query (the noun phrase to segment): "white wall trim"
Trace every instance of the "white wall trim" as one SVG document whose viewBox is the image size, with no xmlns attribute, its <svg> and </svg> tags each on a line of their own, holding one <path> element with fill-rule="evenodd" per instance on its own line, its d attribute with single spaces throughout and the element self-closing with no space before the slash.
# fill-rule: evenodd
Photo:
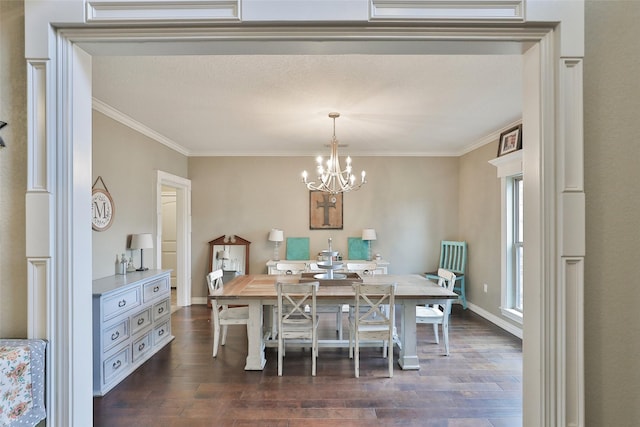
<svg viewBox="0 0 640 427">
<path fill-rule="evenodd" d="M 86 6 L 86 22 L 115 23 L 129 22 L 168 21 L 203 22 L 240 21 L 240 0 L 156 0 L 152 2 L 147 1 L 115 0 L 88 0 Z"/>
<path fill-rule="evenodd" d="M 191 180 L 159 170 L 157 172 L 156 195 L 156 248 L 161 248 L 162 244 L 162 186 L 168 186 L 176 189 L 176 236 L 177 268 L 176 274 L 177 286 L 177 306 L 187 306 L 191 304 L 191 226 Z M 156 265 L 162 267 L 162 254 L 160 250 L 156 250 Z"/>
<path fill-rule="evenodd" d="M 522 328 L 512 324 L 509 322 L 470 302 L 467 302 L 468 309 L 489 321 L 499 327 L 517 337 L 521 339 L 523 338 L 523 333 Z"/>
<path fill-rule="evenodd" d="M 465 0 L 371 0 L 371 20 L 416 20 L 437 21 L 441 20 L 450 21 L 493 21 L 522 22 L 524 18 L 524 0 L 498 0 L 490 2 L 484 2 Z"/>
<path fill-rule="evenodd" d="M 437 30 L 408 25 L 405 33 L 397 22 L 392 29 L 370 28 L 351 39 L 340 32 L 341 41 L 364 43 L 384 34 L 397 40 L 416 41 L 421 31 L 425 33 L 423 40 L 438 41 L 452 40 L 488 42 L 486 40 L 531 42 L 525 57 L 525 96 L 534 100 L 523 109 L 523 122 L 528 126 L 524 136 L 524 171 L 531 185 L 525 191 L 528 220 L 533 221 L 529 238 L 526 280 L 541 284 L 539 292 L 527 295 L 524 302 L 527 319 L 523 328 L 523 342 L 525 390 L 523 420 L 525 427 L 585 425 L 572 408 L 583 408 L 584 393 L 578 381 L 575 393 L 561 387 L 566 367 L 581 363 L 572 352 L 558 352 L 558 345 L 578 339 L 582 324 L 578 306 L 574 318 L 575 325 L 556 322 L 559 300 L 555 292 L 561 277 L 558 269 L 561 264 L 557 248 L 563 247 L 563 234 L 557 228 L 557 215 L 562 212 L 563 202 L 558 193 L 557 162 L 556 143 L 572 134 L 571 144 L 583 145 L 575 126 L 580 120 L 574 120 L 569 129 L 558 129 L 562 114 L 581 119 L 582 106 L 575 103 L 582 93 L 581 85 L 571 85 L 571 96 L 563 97 L 564 113 L 559 112 L 557 101 L 567 81 L 558 77 L 559 57 L 582 56 L 584 47 L 584 6 L 582 1 L 569 2 L 527 2 L 526 6 L 532 3 L 537 22 L 546 23 L 547 28 L 515 25 L 476 28 L 444 23 Z M 49 57 L 55 74 L 46 80 L 42 101 L 57 108 L 47 108 L 44 119 L 46 126 L 45 150 L 38 150 L 34 145 L 33 135 L 28 135 L 29 155 L 40 156 L 46 152 L 54 174 L 55 227 L 43 238 L 56 242 L 52 266 L 54 273 L 48 307 L 52 310 L 47 327 L 54 339 L 53 367 L 48 373 L 48 395 L 52 399 L 47 426 L 52 427 L 75 427 L 92 425 L 91 360 L 85 356 L 90 351 L 90 290 L 86 284 L 91 282 L 91 232 L 73 225 L 91 222 L 85 202 L 90 200 L 91 174 L 91 137 L 90 58 L 72 45 L 81 39 L 86 26 L 83 0 L 70 0 L 63 2 L 32 1 L 25 3 L 25 41 L 27 62 Z M 336 40 L 335 26 L 324 35 L 316 28 L 236 27 L 232 28 L 236 37 L 263 41 L 270 33 L 279 34 L 270 41 L 298 40 Z M 172 28 L 171 21 L 156 22 L 157 41 L 180 38 L 183 30 L 185 39 L 193 36 L 178 18 Z M 108 42 L 131 28 L 93 29 L 92 41 Z M 155 33 L 152 28 L 138 27 L 118 39 L 120 43 L 138 40 L 151 41 L 146 32 Z M 574 284 L 567 294 L 573 304 L 582 304 L 578 296 L 584 285 L 582 276 L 576 275 L 569 281 Z M 229 35 L 228 29 L 217 28 L 219 40 Z M 28 125 L 34 125 L 33 106 L 29 106 Z M 70 33 L 52 29 L 76 25 Z M 552 25 L 562 26 L 562 35 L 548 28 Z M 33 89 L 33 82 L 28 82 L 28 92 Z M 573 348 L 579 350 L 579 340 Z M 297 18 L 289 13 L 289 20 Z"/>
<path fill-rule="evenodd" d="M 126 126 L 166 146 L 183 155 L 188 156 L 189 152 L 181 145 L 167 137 L 149 128 L 143 124 L 133 119 L 129 116 L 125 114 L 105 103 L 93 97 L 92 102 L 92 108 L 97 111 Z"/>
</svg>

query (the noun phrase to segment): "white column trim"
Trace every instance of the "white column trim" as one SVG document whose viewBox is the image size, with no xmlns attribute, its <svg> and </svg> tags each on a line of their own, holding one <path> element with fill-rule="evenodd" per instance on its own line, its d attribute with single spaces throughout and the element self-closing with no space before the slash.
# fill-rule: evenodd
<svg viewBox="0 0 640 427">
<path fill-rule="evenodd" d="M 90 123 L 82 109 L 91 112 L 90 91 L 81 87 L 90 80 L 90 61 L 75 48 L 69 48 L 89 33 L 90 41 L 107 42 L 111 40 L 156 42 L 155 47 L 164 42 L 194 40 L 209 31 L 208 41 L 236 40 L 309 41 L 365 43 L 372 40 L 437 42 L 454 41 L 468 45 L 470 40 L 488 44 L 492 41 L 529 41 L 541 59 L 528 77 L 535 77 L 531 90 L 541 102 L 537 110 L 523 113 L 524 124 L 538 123 L 525 132 L 524 173 L 533 181 L 528 200 L 532 210 L 527 217 L 536 223 L 529 232 L 540 234 L 528 240 L 539 258 L 529 258 L 530 274 L 524 278 L 542 284 L 538 293 L 526 294 L 525 310 L 529 309 L 524 327 L 525 379 L 530 381 L 525 388 L 524 426 L 560 426 L 565 413 L 573 418 L 574 408 L 582 408 L 584 397 L 578 380 L 578 394 L 568 390 L 565 398 L 557 399 L 563 393 L 564 367 L 582 363 L 569 351 L 558 360 L 558 343 L 577 340 L 579 350 L 582 321 L 578 312 L 575 326 L 568 327 L 557 322 L 559 302 L 555 292 L 561 279 L 558 271 L 561 261 L 557 249 L 566 246 L 558 222 L 565 204 L 558 194 L 556 138 L 562 138 L 557 127 L 561 120 L 558 102 L 560 91 L 573 87 L 571 96 L 563 96 L 566 117 L 582 117 L 581 105 L 575 103 L 583 88 L 558 78 L 560 55 L 583 55 L 583 33 L 574 29 L 582 28 L 584 2 L 527 2 L 527 17 L 532 3 L 542 26 L 473 27 L 443 21 L 440 28 L 403 27 L 398 22 L 387 28 L 329 27 L 323 30 L 316 27 L 240 27 L 230 24 L 230 28 L 186 29 L 181 19 L 149 21 L 157 26 L 155 30 L 135 25 L 119 28 L 88 28 L 83 0 L 55 2 L 33 0 L 25 3 L 25 41 L 27 61 L 35 71 L 39 61 L 54 72 L 44 77 L 36 70 L 35 80 L 28 76 L 28 94 L 48 106 L 44 118 L 28 105 L 28 126 L 40 125 L 36 120 L 44 119 L 46 139 L 30 133 L 28 139 L 29 168 L 48 160 L 53 183 L 42 185 L 39 175 L 28 191 L 51 191 L 54 210 L 53 227 L 44 238 L 53 245 L 51 294 L 48 298 L 48 331 L 52 346 L 51 363 L 47 376 L 48 394 L 51 398 L 47 423 L 49 427 L 91 425 L 91 364 L 82 341 L 90 343 L 90 317 L 90 303 L 91 262 L 85 262 L 90 253 L 91 233 L 73 225 L 91 221 L 83 199 L 89 200 L 91 181 L 90 165 L 83 169 L 91 139 L 81 123 Z M 569 298 L 580 304 L 575 294 L 583 288 L 583 278 L 575 274 L 568 280 L 576 285 Z M 27 207 L 27 228 L 37 216 L 33 207 Z M 572 139 L 581 147 L 583 143 L 572 124 Z M 573 173 L 570 190 L 581 194 Z M 562 36 L 549 29 L 553 25 L 562 25 Z M 78 25 L 74 30 L 57 30 L 68 24 Z M 288 13 L 288 20 L 296 20 L 295 13 Z M 572 209 L 582 210 L 577 202 Z M 47 87 L 38 89 L 39 82 Z"/>
</svg>

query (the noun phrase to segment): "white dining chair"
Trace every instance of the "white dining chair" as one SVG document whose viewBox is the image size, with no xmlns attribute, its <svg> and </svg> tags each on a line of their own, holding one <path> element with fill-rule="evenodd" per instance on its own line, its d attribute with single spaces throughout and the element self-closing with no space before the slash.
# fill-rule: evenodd
<svg viewBox="0 0 640 427">
<path fill-rule="evenodd" d="M 214 326 L 213 358 L 217 357 L 221 328 L 222 326 L 222 336 L 221 345 L 225 345 L 226 341 L 228 325 L 248 325 L 249 319 L 249 310 L 247 306 L 233 307 L 229 307 L 226 304 L 220 305 L 214 297 L 212 300 L 212 314 Z M 224 285 L 222 280 L 223 272 L 222 268 L 209 273 L 206 277 L 210 296 L 214 296 L 222 291 Z"/>
<path fill-rule="evenodd" d="M 318 318 L 316 311 L 316 296 L 319 284 L 316 280 L 316 282 L 294 283 L 288 283 L 276 282 L 277 296 L 278 328 L 278 376 L 282 376 L 286 339 L 305 339 L 310 340 L 312 361 L 312 376 L 316 376 L 316 368 L 318 349 L 318 340 L 317 336 Z M 305 308 L 306 306 L 310 308 L 308 312 Z"/>
<path fill-rule="evenodd" d="M 276 269 L 279 274 L 290 275 L 295 275 L 307 272 L 316 272 L 321 271 L 316 263 L 294 263 L 278 262 L 276 265 Z M 341 306 L 329 305 L 319 305 L 316 312 L 320 314 L 327 313 L 335 315 L 336 319 L 336 331 L 339 340 L 343 340 L 342 313 Z M 277 318 L 277 313 L 274 313 L 274 318 Z"/>
<path fill-rule="evenodd" d="M 395 294 L 396 284 L 375 284 L 353 283 L 355 294 L 354 308 L 350 315 L 349 356 L 354 359 L 355 367 L 355 378 L 359 377 L 359 349 L 361 340 L 380 340 L 393 343 L 395 307 Z M 393 345 L 387 345 L 387 352 L 389 377 L 393 377 Z M 389 306 L 385 311 L 384 306 Z"/>
<path fill-rule="evenodd" d="M 433 324 L 436 345 L 439 344 L 438 325 L 442 325 L 442 330 L 445 347 L 445 355 L 449 356 L 449 337 L 448 333 L 450 312 L 451 312 L 452 300 L 447 300 L 446 304 L 436 304 L 421 306 L 416 306 L 416 323 L 421 324 Z M 438 285 L 452 291 L 456 280 L 456 275 L 452 272 L 441 268 L 437 270 L 438 281 Z"/>
</svg>

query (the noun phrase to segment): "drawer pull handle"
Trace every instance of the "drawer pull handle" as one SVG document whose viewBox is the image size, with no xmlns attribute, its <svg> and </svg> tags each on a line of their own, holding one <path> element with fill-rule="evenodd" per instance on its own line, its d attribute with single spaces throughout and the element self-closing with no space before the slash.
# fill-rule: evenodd
<svg viewBox="0 0 640 427">
<path fill-rule="evenodd" d="M 117 332 L 114 332 L 111 336 L 112 341 L 117 339 L 120 335 L 119 331 L 115 331 Z"/>
<path fill-rule="evenodd" d="M 139 351 L 142 351 L 145 347 L 145 343 L 141 343 L 138 348 Z"/>
<path fill-rule="evenodd" d="M 162 329 L 158 331 L 158 336 L 162 336 L 164 334 L 165 330 L 163 329 Z"/>
<path fill-rule="evenodd" d="M 142 325 L 144 322 L 144 318 L 139 318 L 137 322 L 138 325 Z"/>
<path fill-rule="evenodd" d="M 160 290 L 159 286 L 155 286 L 153 289 L 154 294 L 155 293 L 159 291 Z"/>
<path fill-rule="evenodd" d="M 160 314 L 164 312 L 164 307 L 159 307 L 158 310 L 158 314 Z"/>
<path fill-rule="evenodd" d="M 117 361 L 113 363 L 112 368 L 115 370 L 119 368 L 122 364 L 123 363 L 119 360 L 117 360 Z"/>
<path fill-rule="evenodd" d="M 119 301 L 118 306 L 119 307 L 124 307 L 126 304 L 126 300 L 122 299 L 124 300 Z"/>
</svg>

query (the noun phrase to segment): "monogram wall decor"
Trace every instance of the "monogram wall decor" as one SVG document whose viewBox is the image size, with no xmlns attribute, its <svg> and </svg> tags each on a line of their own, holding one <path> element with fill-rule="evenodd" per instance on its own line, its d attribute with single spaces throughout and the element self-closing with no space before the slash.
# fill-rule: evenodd
<svg viewBox="0 0 640 427">
<path fill-rule="evenodd" d="M 92 229 L 99 232 L 107 230 L 113 223 L 115 212 L 115 205 L 111 196 L 101 176 L 98 176 L 92 187 Z M 104 188 L 95 188 L 99 180 Z"/>
</svg>

